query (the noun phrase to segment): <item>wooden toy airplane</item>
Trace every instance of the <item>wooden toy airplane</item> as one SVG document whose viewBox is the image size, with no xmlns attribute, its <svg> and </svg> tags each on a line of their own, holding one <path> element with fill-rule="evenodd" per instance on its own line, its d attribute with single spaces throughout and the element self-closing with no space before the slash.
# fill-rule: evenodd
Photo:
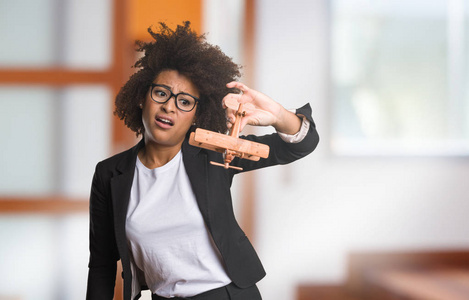
<svg viewBox="0 0 469 300">
<path fill-rule="evenodd" d="M 211 161 L 211 165 L 221 166 L 227 169 L 231 168 L 239 170 L 242 170 L 242 168 L 229 165 L 235 157 L 257 161 L 261 158 L 267 158 L 269 154 L 269 146 L 262 144 L 242 139 L 238 137 L 239 133 L 241 120 L 245 115 L 247 111 L 254 109 L 254 107 L 249 103 L 243 104 L 234 99 L 226 99 L 224 105 L 236 111 L 235 115 L 236 119 L 230 131 L 229 135 L 198 128 L 190 134 L 189 144 L 214 151 L 224 153 L 224 164 Z"/>
</svg>

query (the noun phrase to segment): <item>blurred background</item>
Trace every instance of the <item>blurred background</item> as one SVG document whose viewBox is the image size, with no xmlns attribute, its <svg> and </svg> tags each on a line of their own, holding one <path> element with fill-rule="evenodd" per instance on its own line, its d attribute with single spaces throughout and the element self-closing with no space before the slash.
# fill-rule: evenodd
<svg viewBox="0 0 469 300">
<path fill-rule="evenodd" d="M 113 114 L 113 98 L 134 70 L 131 66 L 139 54 L 134 52 L 134 40 L 149 40 L 147 28 L 163 20 L 173 27 L 188 19 L 197 31 L 207 33 L 207 38 L 244 67 L 242 81 L 267 94 L 290 109 L 311 103 L 321 142 L 313 154 L 293 164 L 239 176 L 234 183 L 233 191 L 238 219 L 255 246 L 268 274 L 258 285 L 265 299 L 365 299 L 354 282 L 389 283 L 364 289 L 410 295 L 425 278 L 414 272 L 414 282 L 405 274 L 395 280 L 371 267 L 363 268 L 363 263 L 403 260 L 410 266 L 421 260 L 467 272 L 456 279 L 459 291 L 469 292 L 469 183 L 469 1 L 465 0 L 231 0 L 227 1 L 205 0 L 0 0 L 0 258 L 0 300 L 66 300 L 85 299 L 88 256 L 88 196 L 95 165 L 98 161 L 133 146 L 138 140 Z M 412 282 L 410 290 L 395 282 Z M 255 129 L 260 134 L 270 130 Z"/>
</svg>

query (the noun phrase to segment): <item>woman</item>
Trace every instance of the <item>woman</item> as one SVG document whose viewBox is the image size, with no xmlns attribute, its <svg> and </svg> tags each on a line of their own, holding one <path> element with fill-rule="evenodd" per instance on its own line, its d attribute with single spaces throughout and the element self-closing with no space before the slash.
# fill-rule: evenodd
<svg viewBox="0 0 469 300">
<path fill-rule="evenodd" d="M 210 161 L 223 162 L 222 154 L 188 145 L 188 134 L 197 127 L 224 133 L 234 120 L 233 112 L 224 108 L 223 102 L 229 98 L 236 98 L 240 103 L 251 102 L 257 109 L 243 117 L 243 125 L 273 126 L 278 133 L 260 137 L 248 136 L 244 138 L 271 146 L 269 158 L 256 162 L 235 158 L 231 164 L 247 171 L 278 164 L 286 164 L 302 157 L 313 151 L 319 141 L 308 104 L 293 114 L 265 95 L 235 81 L 240 74 L 239 69 L 218 47 L 212 46 L 190 29 L 190 23 L 186 22 L 173 31 L 162 22 L 158 32 L 149 31 L 156 41 L 149 43 L 139 43 L 139 50 L 145 54 L 134 66 L 141 69 L 131 77 L 116 97 L 116 113 L 130 129 L 144 138 L 134 147 L 97 164 L 93 179 L 90 200 L 90 254 L 87 299 L 113 299 L 117 262 L 120 258 L 123 268 L 124 300 L 138 299 L 142 289 L 151 289 L 153 299 L 194 299 L 215 300 L 232 299 L 253 300 L 262 299 L 255 284 L 266 274 L 251 244 L 235 220 L 230 192 L 232 177 L 241 171 L 210 165 Z"/>
</svg>

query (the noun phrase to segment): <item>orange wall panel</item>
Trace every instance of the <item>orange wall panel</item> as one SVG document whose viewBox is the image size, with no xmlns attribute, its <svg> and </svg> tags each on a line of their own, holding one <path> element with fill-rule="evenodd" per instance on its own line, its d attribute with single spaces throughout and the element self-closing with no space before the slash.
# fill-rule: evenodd
<svg viewBox="0 0 469 300">
<path fill-rule="evenodd" d="M 147 31 L 148 27 L 152 26 L 157 28 L 159 22 L 165 22 L 170 28 L 174 28 L 184 21 L 190 21 L 193 29 L 199 33 L 201 32 L 202 24 L 202 0 L 134 0 L 129 1 L 130 27 L 130 38 L 134 40 L 140 40 L 144 41 L 152 38 Z"/>
</svg>

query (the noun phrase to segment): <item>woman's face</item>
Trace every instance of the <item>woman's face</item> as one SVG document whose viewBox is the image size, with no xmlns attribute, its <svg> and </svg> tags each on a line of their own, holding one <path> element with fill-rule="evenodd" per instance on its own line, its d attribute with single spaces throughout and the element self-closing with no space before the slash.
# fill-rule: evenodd
<svg viewBox="0 0 469 300">
<path fill-rule="evenodd" d="M 171 97 L 166 103 L 158 103 L 152 100 L 150 87 L 147 93 L 142 109 L 142 120 L 145 130 L 144 135 L 146 143 L 154 143 L 159 146 L 172 147 L 180 147 L 184 139 L 187 132 L 195 120 L 195 115 L 197 106 L 189 112 L 182 111 L 176 107 L 175 97 Z M 174 70 L 165 70 L 159 74 L 153 82 L 154 84 L 163 85 L 169 89 L 173 94 L 186 93 L 198 98 L 199 94 L 198 90 L 190 80 L 185 76 Z"/>
</svg>

